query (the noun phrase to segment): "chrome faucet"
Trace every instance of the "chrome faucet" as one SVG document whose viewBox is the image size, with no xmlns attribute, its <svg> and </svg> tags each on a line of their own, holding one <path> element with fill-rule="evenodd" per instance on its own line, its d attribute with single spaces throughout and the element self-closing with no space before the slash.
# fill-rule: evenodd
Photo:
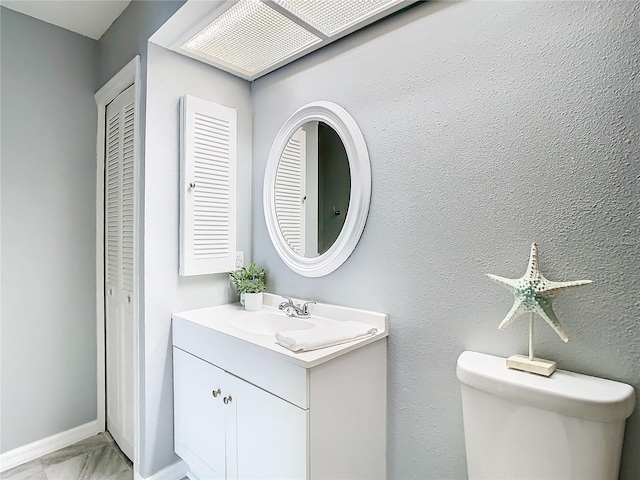
<svg viewBox="0 0 640 480">
<path fill-rule="evenodd" d="M 300 306 L 295 304 L 291 299 L 287 297 L 282 297 L 288 301 L 280 303 L 279 309 L 284 311 L 288 316 L 300 318 L 308 318 L 312 315 L 309 310 L 309 305 L 317 303 L 314 301 L 307 302 Z"/>
</svg>

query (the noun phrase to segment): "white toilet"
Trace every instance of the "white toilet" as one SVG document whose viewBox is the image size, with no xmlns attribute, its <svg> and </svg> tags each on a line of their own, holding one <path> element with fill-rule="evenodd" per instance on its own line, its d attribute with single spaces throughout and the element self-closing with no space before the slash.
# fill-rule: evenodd
<svg viewBox="0 0 640 480">
<path fill-rule="evenodd" d="M 468 351 L 461 354 L 457 362 L 457 375 L 462 384 L 462 399 L 466 450 L 469 479 L 525 479 L 529 480 L 556 479 L 617 479 L 618 475 L 625 423 L 635 406 L 635 390 L 630 386 L 622 383 L 560 370 L 548 378 L 507 368 L 504 358 Z"/>
</svg>

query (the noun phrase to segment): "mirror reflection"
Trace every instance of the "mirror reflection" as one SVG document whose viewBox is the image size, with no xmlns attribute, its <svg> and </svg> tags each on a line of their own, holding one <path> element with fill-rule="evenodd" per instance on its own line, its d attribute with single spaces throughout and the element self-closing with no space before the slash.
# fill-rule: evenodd
<svg viewBox="0 0 640 480">
<path fill-rule="evenodd" d="M 351 189 L 351 178 L 348 157 L 343 143 L 337 132 L 329 125 L 321 121 L 310 121 L 301 126 L 289 139 L 281 155 L 276 173 L 274 201 L 277 223 L 281 233 L 290 248 L 296 253 L 307 258 L 320 256 L 330 248 L 338 237 L 343 227 L 348 211 Z"/>
</svg>

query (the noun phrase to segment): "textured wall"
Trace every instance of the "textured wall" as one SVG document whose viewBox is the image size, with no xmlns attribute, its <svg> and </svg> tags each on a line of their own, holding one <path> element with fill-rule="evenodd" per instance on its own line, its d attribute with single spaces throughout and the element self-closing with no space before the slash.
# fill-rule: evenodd
<svg viewBox="0 0 640 480">
<path fill-rule="evenodd" d="M 1 7 L 1 67 L 2 75 L 1 202 L 2 208 L 1 329 L 1 447 L 4 452 L 87 423 L 96 419 L 95 209 L 95 149 L 96 111 L 94 97 L 97 43 L 93 40 Z"/>
<path fill-rule="evenodd" d="M 253 243 L 255 260 L 268 269 L 269 291 L 389 313 L 391 328 L 389 343 L 388 478 L 462 478 L 466 475 L 459 385 L 454 373 L 457 356 L 466 349 L 506 356 L 527 349 L 527 322 L 523 320 L 501 333 L 496 328 L 511 306 L 512 296 L 483 275 L 489 272 L 514 278 L 524 273 L 532 240 L 539 242 L 542 273 L 552 280 L 594 279 L 596 285 L 567 293 L 557 299 L 555 309 L 571 337 L 567 346 L 550 329 L 541 326 L 536 333 L 539 356 L 556 359 L 561 368 L 625 381 L 640 391 L 640 333 L 637 279 L 640 274 L 639 161 L 638 71 L 640 63 L 640 5 L 636 2 L 450 2 L 423 4 L 343 40 L 253 83 L 254 108 Z M 323 279 L 305 279 L 286 269 L 270 243 L 262 212 L 262 186 L 267 154 L 280 126 L 299 106 L 314 100 L 330 100 L 344 106 L 360 125 L 371 155 L 373 191 L 368 223 L 357 249 L 342 267 Z M 640 415 L 638 410 L 628 422 L 621 479 L 640 479 Z"/>
<path fill-rule="evenodd" d="M 249 83 L 222 71 L 150 43 L 148 50 L 147 114 L 146 127 L 144 251 L 145 286 L 145 304 L 142 401 L 143 416 L 141 432 L 142 458 L 139 472 L 146 478 L 178 459 L 173 452 L 173 414 L 172 371 L 170 327 L 172 313 L 191 309 L 236 302 L 237 298 L 231 288 L 228 274 L 205 275 L 182 277 L 178 275 L 179 251 L 179 97 L 188 93 L 238 110 L 237 229 L 237 248 L 246 251 L 246 260 L 250 259 L 251 178 L 251 104 Z"/>
</svg>

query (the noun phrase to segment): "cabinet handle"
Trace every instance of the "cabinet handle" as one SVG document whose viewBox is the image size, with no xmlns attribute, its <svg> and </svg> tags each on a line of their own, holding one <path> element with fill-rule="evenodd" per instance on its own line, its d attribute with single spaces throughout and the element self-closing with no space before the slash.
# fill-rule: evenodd
<svg viewBox="0 0 640 480">
<path fill-rule="evenodd" d="M 217 390 L 213 390 L 212 393 L 213 397 L 216 397 L 221 394 L 221 391 L 219 387 Z"/>
<path fill-rule="evenodd" d="M 232 397 L 230 396 L 226 397 L 225 396 L 223 400 L 225 404 L 227 404 L 231 403 L 232 399 Z"/>
</svg>

